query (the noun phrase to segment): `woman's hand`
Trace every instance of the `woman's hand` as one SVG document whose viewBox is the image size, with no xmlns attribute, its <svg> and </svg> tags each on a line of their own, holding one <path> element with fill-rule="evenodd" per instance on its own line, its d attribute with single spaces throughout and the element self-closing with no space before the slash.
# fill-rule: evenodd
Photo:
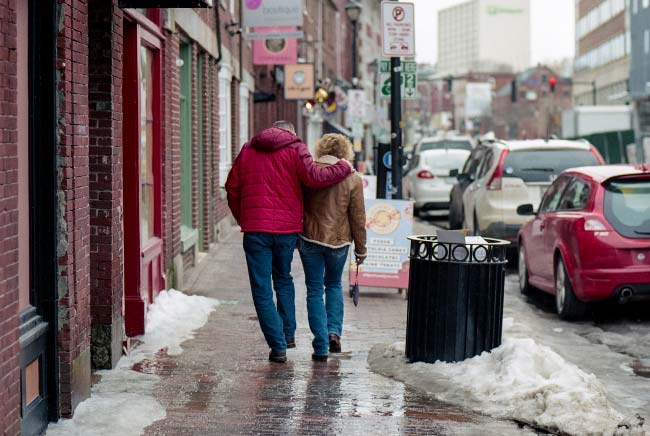
<svg viewBox="0 0 650 436">
<path fill-rule="evenodd" d="M 359 257 L 355 256 L 355 259 L 356 265 L 362 265 L 365 259 L 365 255 L 364 257 Z"/>
</svg>

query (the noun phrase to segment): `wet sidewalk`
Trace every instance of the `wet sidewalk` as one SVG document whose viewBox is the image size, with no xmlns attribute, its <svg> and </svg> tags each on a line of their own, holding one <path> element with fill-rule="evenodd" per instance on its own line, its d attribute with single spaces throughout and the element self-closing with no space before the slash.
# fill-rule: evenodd
<svg viewBox="0 0 650 436">
<path fill-rule="evenodd" d="M 298 329 L 296 337 L 297 349 L 288 350 L 289 362 L 284 365 L 267 362 L 268 349 L 259 328 L 251 298 L 240 235 L 234 235 L 198 265 L 186 292 L 216 298 L 222 302 L 195 338 L 183 344 L 184 352 L 178 356 L 157 355 L 157 360 L 137 369 L 158 374 L 162 379 L 155 391 L 155 396 L 166 409 L 167 417 L 145 429 L 147 435 L 488 435 L 514 435 L 535 434 L 510 422 L 495 420 L 438 402 L 395 381 L 370 372 L 367 365 L 367 354 L 372 345 L 404 340 L 406 301 L 393 289 L 362 290 L 359 307 L 355 308 L 347 297 L 343 339 L 344 353 L 324 363 L 311 362 L 311 335 L 308 328 L 305 301 L 304 277 L 296 254 L 294 264 Z"/>
</svg>

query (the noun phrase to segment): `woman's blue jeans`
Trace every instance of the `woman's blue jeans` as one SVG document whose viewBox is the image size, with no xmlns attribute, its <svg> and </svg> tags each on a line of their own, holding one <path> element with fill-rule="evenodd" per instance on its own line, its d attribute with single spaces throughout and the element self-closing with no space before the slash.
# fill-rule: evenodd
<svg viewBox="0 0 650 436">
<path fill-rule="evenodd" d="M 299 238 L 298 247 L 304 270 L 307 290 L 307 304 L 309 325 L 314 337 L 312 344 L 314 349 L 314 354 L 321 355 L 328 355 L 328 333 L 334 333 L 340 337 L 342 332 L 342 325 L 344 310 L 343 298 L 342 275 L 346 261 L 349 248 L 348 246 L 336 249 L 327 247 L 307 241 Z M 325 303 L 323 299 L 323 293 L 325 293 Z"/>
</svg>

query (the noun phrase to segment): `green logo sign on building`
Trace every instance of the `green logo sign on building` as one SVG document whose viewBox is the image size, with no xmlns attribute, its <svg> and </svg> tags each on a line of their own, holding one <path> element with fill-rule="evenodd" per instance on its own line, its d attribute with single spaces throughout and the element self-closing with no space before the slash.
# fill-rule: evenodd
<svg viewBox="0 0 650 436">
<path fill-rule="evenodd" d="M 488 5 L 487 8 L 487 13 L 488 15 L 511 14 L 521 14 L 525 12 L 524 9 L 518 8 L 512 8 L 496 6 L 492 5 Z"/>
</svg>

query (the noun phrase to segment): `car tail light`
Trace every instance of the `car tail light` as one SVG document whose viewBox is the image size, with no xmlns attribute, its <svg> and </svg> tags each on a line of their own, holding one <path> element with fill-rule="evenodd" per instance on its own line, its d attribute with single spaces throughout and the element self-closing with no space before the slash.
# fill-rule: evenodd
<svg viewBox="0 0 650 436">
<path fill-rule="evenodd" d="M 422 170 L 417 173 L 417 177 L 421 179 L 434 179 L 435 177 L 430 171 L 426 170 Z"/>
<path fill-rule="evenodd" d="M 504 163 L 506 157 L 510 150 L 503 150 L 499 158 L 498 164 L 495 170 L 486 186 L 487 190 L 501 190 L 502 186 L 503 169 Z"/>
<path fill-rule="evenodd" d="M 600 220 L 592 218 L 590 219 L 586 219 L 584 222 L 584 230 L 587 231 L 606 231 L 607 229 L 603 223 Z"/>
<path fill-rule="evenodd" d="M 599 152 L 594 146 L 590 146 L 589 150 L 596 158 L 601 165 L 603 165 L 606 163 L 604 159 Z"/>
</svg>

